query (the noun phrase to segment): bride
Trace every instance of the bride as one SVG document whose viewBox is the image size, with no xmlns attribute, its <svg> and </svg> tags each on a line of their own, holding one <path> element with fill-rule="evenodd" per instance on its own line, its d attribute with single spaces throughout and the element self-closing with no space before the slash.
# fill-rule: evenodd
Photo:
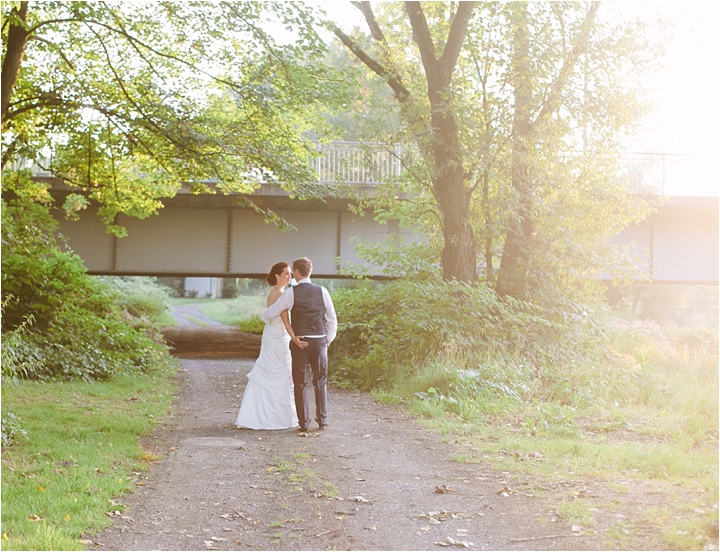
<svg viewBox="0 0 720 552">
<path fill-rule="evenodd" d="M 288 312 L 286 309 L 281 315 L 266 324 L 262 336 L 260 354 L 248 376 L 248 382 L 243 395 L 240 410 L 235 423 L 237 428 L 260 429 L 283 429 L 294 428 L 298 426 L 291 371 L 291 358 L 289 343 L 291 339 L 301 348 L 308 345 L 295 336 L 290 325 Z M 272 286 L 267 298 L 267 306 L 273 305 L 282 294 L 292 278 L 291 269 L 287 262 L 279 262 L 274 265 L 266 277 L 267 282 Z"/>
</svg>

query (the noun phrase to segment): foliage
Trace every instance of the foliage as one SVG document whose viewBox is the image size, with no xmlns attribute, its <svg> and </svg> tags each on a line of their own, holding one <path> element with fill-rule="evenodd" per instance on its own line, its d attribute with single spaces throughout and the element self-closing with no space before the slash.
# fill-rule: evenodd
<svg viewBox="0 0 720 552">
<path fill-rule="evenodd" d="M 258 334 L 262 334 L 264 330 L 265 324 L 260 317 L 260 315 L 255 314 L 248 318 L 244 319 L 238 322 L 238 326 L 241 330 L 245 332 Z"/>
<path fill-rule="evenodd" d="M 4 397 L 3 406 L 12 409 L 21 418 L 28 438 L 2 449 L 2 482 L 3 550 L 85 550 L 80 539 L 100 531 L 112 522 L 107 512 L 123 511 L 122 496 L 134 490 L 141 473 L 146 471 L 155 457 L 142 449 L 140 437 L 148 434 L 167 412 L 176 394 L 175 369 L 158 367 L 146 373 L 123 374 L 106 382 L 44 382 L 22 381 Z"/>
<path fill-rule="evenodd" d="M 42 367 L 42 358 L 38 358 L 35 351 L 26 343 L 26 333 L 33 320 L 29 315 L 18 328 L 4 334 L 0 343 L 2 363 L 2 372 L 0 389 L 4 402 L 8 388 L 19 384 L 19 378 L 27 376 L 28 372 L 40 371 Z M 26 437 L 26 433 L 22 427 L 22 420 L 3 405 L 2 414 L 2 447 L 9 447 L 18 439 Z M 3 301 L 3 314 L 5 302 Z"/>
<path fill-rule="evenodd" d="M 122 236 L 125 230 L 115 223 L 117 213 L 143 218 L 163 207 L 159 199 L 173 196 L 183 182 L 192 183 L 193 191 L 252 192 L 261 180 L 279 183 L 294 196 L 307 197 L 320 193 L 307 162 L 315 149 L 302 135 L 310 128 L 322 139 L 330 130 L 323 115 L 345 96 L 346 78 L 318 61 L 325 48 L 313 29 L 314 11 L 301 3 L 270 2 L 228 3 L 186 2 L 139 2 L 129 6 L 113 3 L 55 2 L 3 2 L 2 145 L 3 187 L 15 177 L 9 161 L 43 159 L 41 166 L 73 190 L 63 205 L 69 216 L 86 207 L 89 200 L 100 203 L 100 214 L 110 231 Z M 286 30 L 282 40 L 273 39 L 272 27 Z M 245 204 L 262 212 L 248 197 Z"/>
<path fill-rule="evenodd" d="M 100 281 L 105 283 L 118 295 L 118 306 L 138 317 L 147 317 L 154 320 L 166 311 L 169 306 L 169 299 L 174 290 L 159 284 L 156 277 L 122 276 L 115 277 L 99 277 Z"/>
<path fill-rule="evenodd" d="M 370 285 L 336 292 L 334 301 L 340 322 L 337 344 L 333 344 L 333 356 L 341 379 L 346 378 L 364 388 L 374 387 L 379 381 L 385 380 L 384 386 L 405 376 L 406 372 L 445 354 L 450 350 L 463 350 L 471 354 L 513 348 L 524 354 L 532 354 L 533 345 L 529 340 L 531 327 L 536 334 L 553 333 L 554 324 L 533 311 L 530 307 L 509 299 L 502 300 L 491 290 L 483 286 L 474 286 L 458 282 L 445 282 L 438 276 L 426 275 L 422 281 L 412 276 L 374 288 Z"/>
<path fill-rule="evenodd" d="M 476 3 L 466 33 L 453 36 L 463 42 L 451 81 L 443 91 L 441 108 L 434 104 L 431 92 L 434 76 L 426 57 L 437 58 L 436 66 L 442 66 L 460 10 L 458 3 L 410 3 L 356 4 L 372 29 L 371 37 L 356 30 L 351 37 L 336 28 L 335 33 L 365 67 L 364 77 L 375 81 L 361 101 L 353 104 L 364 138 L 385 143 L 392 153 L 398 143 L 405 145 L 401 160 L 406 173 L 367 200 L 367 205 L 404 224 L 422 224 L 437 250 L 446 276 L 467 279 L 468 267 L 498 292 L 548 305 L 565 299 L 583 300 L 599 292 L 595 274 L 617 268 L 613 278 L 628 274 L 627 254 L 609 246 L 606 241 L 623 227 L 648 215 L 646 202 L 628 192 L 617 164 L 624 138 L 633 132 L 645 107 L 643 77 L 654 68 L 662 49 L 655 22 L 617 14 L 615 6 L 596 3 L 510 3 Z M 448 266 L 446 251 L 464 240 L 474 254 Z M 441 126 L 439 112 L 458 127 L 442 139 L 436 131 Z M 451 186 L 443 177 L 459 167 L 463 175 L 462 187 Z M 473 227 L 470 235 L 453 231 L 467 219 Z M 455 208 L 467 204 L 467 212 L 453 213 L 447 205 L 449 195 Z M 378 85 L 392 88 L 395 100 L 378 92 Z M 424 40 L 430 35 L 437 53 Z M 421 57 L 425 71 L 417 71 Z M 419 6 L 412 16 L 410 4 Z"/>
<path fill-rule="evenodd" d="M 432 387 L 441 396 L 482 402 L 495 396 L 512 401 L 550 401 L 576 406 L 619 400 L 647 403 L 663 393 L 656 376 L 644 370 L 610 345 L 602 308 L 591 312 L 586 305 L 572 309 L 567 305 L 551 310 L 499 296 L 487 287 L 444 281 L 437 275 L 424 275 L 422 280 L 411 276 L 386 284 L 336 292 L 334 300 L 340 322 L 338 337 L 332 348 L 335 379 L 366 389 L 391 389 L 400 384 L 410 393 L 426 392 Z"/>
<path fill-rule="evenodd" d="M 25 200 L 12 200 L 3 204 L 2 214 L 3 228 L 2 284 L 4 308 L 2 324 L 3 336 L 18 330 L 29 316 L 34 323 L 22 333 L 22 338 L 16 344 L 25 360 L 20 361 L 24 376 L 35 379 L 58 377 L 65 378 L 104 379 L 124 371 L 148 368 L 164 359 L 167 349 L 147 318 L 118 306 L 119 295 L 102 282 L 88 275 L 80 259 L 72 253 L 63 251 L 54 241 L 52 234 L 55 222 L 42 204 Z"/>
</svg>

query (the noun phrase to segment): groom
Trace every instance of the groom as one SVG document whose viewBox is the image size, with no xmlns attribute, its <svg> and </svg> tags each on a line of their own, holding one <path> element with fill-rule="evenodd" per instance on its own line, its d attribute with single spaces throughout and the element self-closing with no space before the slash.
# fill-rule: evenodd
<svg viewBox="0 0 720 552">
<path fill-rule="evenodd" d="M 291 323 L 294 334 L 308 343 L 307 347 L 301 348 L 291 341 L 292 373 L 297 414 L 301 432 L 307 431 L 310 422 L 308 401 L 310 373 L 308 367 L 312 370 L 316 407 L 316 420 L 321 430 L 327 428 L 327 383 L 328 369 L 327 348 L 337 334 L 337 320 L 335 310 L 329 293 L 326 288 L 311 283 L 312 262 L 306 256 L 293 261 L 292 269 L 297 285 L 284 292 L 276 302 L 265 310 L 261 317 L 266 323 L 287 309 L 292 310 Z"/>
</svg>

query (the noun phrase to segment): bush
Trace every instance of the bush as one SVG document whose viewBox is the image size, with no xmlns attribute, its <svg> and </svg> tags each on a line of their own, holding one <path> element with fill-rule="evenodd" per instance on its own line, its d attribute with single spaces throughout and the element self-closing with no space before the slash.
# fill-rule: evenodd
<svg viewBox="0 0 720 552">
<path fill-rule="evenodd" d="M 149 307 L 125 309 L 128 304 L 104 282 L 87 274 L 80 258 L 71 252 L 62 250 L 52 237 L 56 224 L 45 207 L 35 203 L 17 200 L 3 205 L 2 215 L 3 227 L 2 290 L 4 309 L 2 324 L 3 338 L 18 330 L 29 316 L 34 320 L 16 346 L 24 348 L 24 356 L 39 360 L 36 364 L 22 363 L 25 377 L 36 379 L 60 378 L 106 379 L 117 372 L 145 368 L 162 361 L 168 351 L 161 338 L 141 310 Z"/>
<path fill-rule="evenodd" d="M 553 324 L 511 299 L 501 299 L 491 290 L 484 286 L 475 287 L 457 282 L 445 282 L 438 278 L 429 278 L 423 281 L 401 280 L 376 287 L 368 286 L 335 292 L 334 299 L 340 322 L 339 334 L 333 353 L 340 377 L 364 388 L 373 387 L 376 382 L 393 377 L 395 373 L 444 356 L 450 350 L 461 350 L 470 355 L 483 355 L 498 349 L 529 353 L 527 334 L 530 329 L 552 331 Z"/>
<path fill-rule="evenodd" d="M 260 315 L 255 314 L 249 318 L 242 320 L 238 323 L 238 327 L 245 332 L 257 334 L 262 334 L 264 329 L 265 324 L 261 319 Z"/>
<path fill-rule="evenodd" d="M 482 285 L 475 286 L 429 277 L 422 281 L 407 278 L 375 287 L 368 285 L 354 290 L 340 290 L 333 295 L 340 324 L 337 339 L 330 350 L 332 357 L 332 377 L 340 383 L 365 389 L 384 390 L 402 388 L 404 396 L 434 388 L 440 397 L 480 401 L 492 397 L 520 401 L 552 401 L 564 405 L 582 405 L 620 401 L 642 401 L 661 392 L 657 378 L 614 347 L 609 338 L 608 320 L 601 309 L 593 311 L 586 307 L 575 306 L 572 311 L 543 309 L 535 305 L 497 296 L 493 291 Z"/>
<path fill-rule="evenodd" d="M 169 307 L 169 298 L 175 293 L 172 288 L 159 284 L 157 278 L 153 277 L 125 276 L 103 276 L 98 279 L 107 284 L 111 290 L 117 292 L 117 304 L 134 316 L 154 319 L 166 312 Z"/>
<path fill-rule="evenodd" d="M 42 358 L 36 349 L 27 343 L 24 338 L 28 328 L 32 323 L 32 318 L 28 317 L 18 328 L 3 335 L 0 346 L 2 361 L 2 383 L 0 387 L 4 404 L 5 396 L 9 385 L 16 385 L 19 378 L 27 375 L 28 371 L 34 372 L 42 367 Z M 17 439 L 26 438 L 26 433 L 21 425 L 22 421 L 10 410 L 2 408 L 2 447 L 12 446 Z"/>
</svg>

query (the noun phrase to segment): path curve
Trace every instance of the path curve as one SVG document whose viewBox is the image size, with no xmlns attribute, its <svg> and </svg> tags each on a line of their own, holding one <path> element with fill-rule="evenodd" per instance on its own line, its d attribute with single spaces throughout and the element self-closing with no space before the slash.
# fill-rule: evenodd
<svg viewBox="0 0 720 552">
<path fill-rule="evenodd" d="M 464 548 L 475 550 L 595 550 L 603 545 L 591 536 L 578 535 L 554 516 L 532 492 L 501 493 L 507 486 L 517 489 L 521 483 L 482 464 L 466 464 L 453 461 L 453 454 L 462 453 L 462 445 L 427 431 L 418 422 L 407 417 L 399 407 L 378 404 L 367 395 L 334 388 L 329 389 L 329 429 L 303 438 L 293 430 L 271 431 L 237 430 L 233 425 L 253 358 L 184 358 L 179 375 L 182 390 L 174 411 L 147 440 L 146 447 L 161 458 L 138 483 L 137 491 L 122 500 L 126 510 L 115 516 L 113 526 L 90 538 L 105 550 L 436 550 Z"/>
<path fill-rule="evenodd" d="M 180 326 L 196 326 L 200 325 L 217 326 L 225 326 L 225 325 L 203 314 L 199 309 L 199 305 L 191 302 L 190 304 L 178 305 L 171 307 L 170 313 Z"/>
</svg>

